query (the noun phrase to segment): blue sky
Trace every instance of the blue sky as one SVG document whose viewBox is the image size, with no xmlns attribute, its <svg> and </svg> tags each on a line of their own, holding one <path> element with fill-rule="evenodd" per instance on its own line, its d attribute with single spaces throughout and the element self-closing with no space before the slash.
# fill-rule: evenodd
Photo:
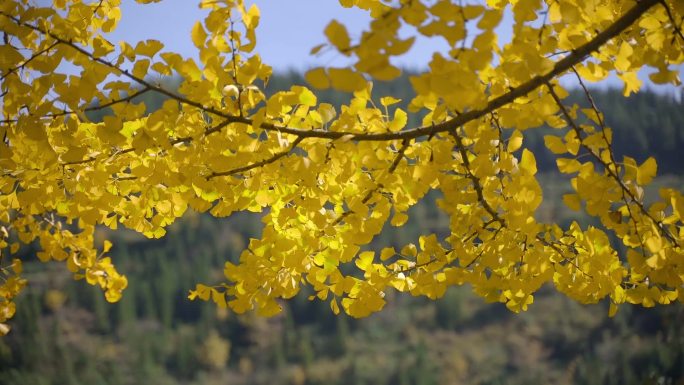
<svg viewBox="0 0 684 385">
<path fill-rule="evenodd" d="M 352 38 L 359 36 L 361 31 L 366 27 L 369 19 L 364 11 L 342 8 L 336 0 L 253 0 L 261 10 L 261 20 L 257 33 L 257 51 L 266 63 L 272 66 L 275 71 L 302 70 L 319 65 L 345 66 L 349 63 L 345 57 L 329 52 L 317 57 L 309 55 L 311 48 L 326 41 L 322 31 L 333 17 L 346 25 Z M 117 30 L 108 37 L 114 42 L 121 40 L 134 41 L 148 39 L 156 39 L 162 41 L 168 50 L 196 57 L 196 48 L 191 44 L 190 31 L 196 21 L 203 19 L 205 13 L 197 7 L 199 0 L 164 0 L 159 3 L 143 5 L 138 4 L 132 0 L 122 0 L 122 19 Z M 416 69 L 425 68 L 435 50 L 446 51 L 446 45 L 436 40 L 421 39 L 417 41 L 412 49 L 403 57 L 394 59 L 394 63 L 404 67 Z M 510 41 L 511 17 L 507 16 L 499 29 L 500 43 Z M 676 89 L 671 86 L 657 86 L 650 84 L 649 88 L 668 93 Z M 619 80 L 613 78 L 601 84 L 622 87 Z M 640 77 L 648 84 L 646 73 L 642 73 Z"/>
<path fill-rule="evenodd" d="M 257 33 L 258 42 L 257 49 L 262 58 L 276 70 L 303 69 L 322 64 L 343 65 L 348 64 L 341 55 L 335 56 L 332 52 L 316 57 L 309 55 L 311 48 L 325 41 L 323 31 L 328 22 L 334 18 L 345 24 L 353 38 L 359 36 L 369 19 L 365 12 L 357 9 L 343 9 L 336 0 L 255 0 L 261 11 L 261 20 Z M 140 5 L 130 0 L 124 0 L 122 20 L 117 31 L 110 36 L 114 40 L 137 40 L 151 38 L 157 39 L 165 43 L 167 49 L 186 55 L 194 55 L 196 51 L 190 40 L 190 31 L 195 21 L 202 19 L 205 14 L 197 6 L 198 1 L 188 0 L 165 0 L 157 4 Z M 440 45 L 436 42 L 424 40 L 415 45 L 409 54 L 395 62 L 404 66 L 416 68 L 425 66 L 436 46 L 443 49 L 446 45 Z"/>
</svg>

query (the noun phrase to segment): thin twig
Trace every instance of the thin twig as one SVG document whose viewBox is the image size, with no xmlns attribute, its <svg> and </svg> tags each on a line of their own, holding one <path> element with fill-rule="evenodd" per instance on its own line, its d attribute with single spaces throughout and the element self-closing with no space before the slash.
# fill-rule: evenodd
<svg viewBox="0 0 684 385">
<path fill-rule="evenodd" d="M 670 8 L 664 0 L 659 0 L 660 4 L 663 5 L 676 33 L 679 36 L 683 43 L 684 43 L 684 35 L 680 26 L 684 23 L 684 16 L 678 25 L 675 20 L 671 10 Z"/>
<path fill-rule="evenodd" d="M 0 77 L 0 81 L 4 80 L 7 77 L 13 73 L 23 68 L 27 65 L 32 61 L 52 49 L 60 43 L 59 41 L 55 41 L 54 43 L 42 50 L 34 54 L 29 58 L 19 65 L 15 67 L 10 69 L 4 74 Z"/>
<path fill-rule="evenodd" d="M 395 171 L 398 166 L 403 158 L 406 151 L 410 145 L 410 140 L 407 139 L 402 142 L 402 145 L 399 149 L 392 163 L 388 169 L 388 173 L 391 174 Z M 374 194 L 384 188 L 384 185 L 381 183 L 374 188 L 367 192 L 363 199 L 362 199 L 361 203 L 365 204 L 372 198 Z M 351 209 L 341 214 L 332 224 L 334 226 L 342 222 L 345 218 L 353 213 Z"/>
<path fill-rule="evenodd" d="M 249 165 L 222 172 L 213 172 L 207 176 L 207 179 L 212 179 L 216 177 L 228 176 L 233 175 L 240 173 L 272 163 L 287 155 L 293 151 L 305 138 L 301 137 L 297 137 L 293 142 L 289 148 L 283 151 L 279 152 L 268 158 L 261 161 L 250 164 Z"/>
<path fill-rule="evenodd" d="M 602 116 L 591 94 L 577 70 L 573 67 L 572 69 L 580 85 L 584 92 L 586 97 L 590 104 L 590 105 L 597 117 L 599 125 L 601 129 L 603 138 L 608 148 L 611 162 L 616 165 L 613 148 L 605 133 L 606 127 Z M 640 242 L 642 255 L 645 251 L 645 245 L 642 237 L 640 236 L 636 218 L 633 214 L 625 190 L 621 188 L 621 195 L 629 216 L 632 220 L 635 233 Z"/>
<path fill-rule="evenodd" d="M 98 111 L 112 106 L 121 103 L 125 103 L 130 101 L 134 98 L 153 90 L 151 88 L 145 87 L 123 98 L 110 100 L 109 102 L 100 105 L 92 106 L 83 109 L 84 112 L 89 112 Z M 59 113 L 49 114 L 42 117 L 47 118 L 53 118 L 67 115 L 72 114 L 76 114 L 80 112 L 74 111 L 64 111 Z"/>
<path fill-rule="evenodd" d="M 482 185 L 479 178 L 472 171 L 470 167 L 470 161 L 461 137 L 455 130 L 450 131 L 450 133 L 455 140 L 457 148 L 461 156 L 463 165 L 466 170 L 466 176 L 472 181 L 474 189 L 477 195 L 478 200 L 483 207 L 490 215 L 492 219 L 500 223 L 502 227 L 506 226 L 504 221 L 485 199 Z"/>
<path fill-rule="evenodd" d="M 575 132 L 582 147 L 598 162 L 603 165 L 606 171 L 618 184 L 624 193 L 628 195 L 631 200 L 639 207 L 641 212 L 646 216 L 651 219 L 658 229 L 660 233 L 670 241 L 674 245 L 679 246 L 679 245 L 675 237 L 667 231 L 662 223 L 654 218 L 651 214 L 624 183 L 617 173 L 607 164 L 603 160 L 600 155 L 595 153 L 590 147 L 583 143 L 582 138 L 582 130 L 572 118 L 567 109 L 562 103 L 562 102 L 550 83 L 547 83 L 547 87 L 551 96 L 559 107 L 564 118 L 568 124 Z"/>
</svg>

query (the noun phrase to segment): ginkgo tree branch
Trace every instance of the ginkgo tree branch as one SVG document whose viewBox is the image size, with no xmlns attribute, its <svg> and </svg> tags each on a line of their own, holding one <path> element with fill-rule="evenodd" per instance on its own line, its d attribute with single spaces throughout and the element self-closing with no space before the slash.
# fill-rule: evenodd
<svg viewBox="0 0 684 385">
<path fill-rule="evenodd" d="M 398 150 L 390 166 L 387 170 L 388 174 L 391 174 L 395 172 L 401 161 L 404 157 L 405 153 L 412 143 L 409 139 L 405 139 L 402 143 L 401 147 Z M 365 204 L 370 201 L 374 194 L 383 189 L 384 185 L 380 183 L 372 189 L 368 191 L 361 201 L 362 204 Z M 345 218 L 353 213 L 353 210 L 347 210 L 338 217 L 332 224 L 334 226 L 342 222 Z"/>
<path fill-rule="evenodd" d="M 679 23 L 677 23 L 672 12 L 672 11 L 668 5 L 665 1 L 666 0 L 659 0 L 660 3 L 665 9 L 669 19 L 673 26 L 673 28 L 678 37 L 681 39 L 683 44 L 684 44 L 684 35 L 682 31 L 682 26 L 684 23 L 684 18 L 681 19 Z"/>
<path fill-rule="evenodd" d="M 674 246 L 680 246 L 674 236 L 667 230 L 662 222 L 657 220 L 636 197 L 633 193 L 624 183 L 616 171 L 588 146 L 583 141 L 582 135 L 583 131 L 572 118 L 567 108 L 563 105 L 561 100 L 553 88 L 550 82 L 547 86 L 550 94 L 559 107 L 563 117 L 571 128 L 575 131 L 581 146 L 599 163 L 600 163 L 613 180 L 614 179 L 624 194 L 628 195 L 632 202 L 638 206 L 641 212 L 653 222 L 660 233 L 670 241 Z"/>
<path fill-rule="evenodd" d="M 82 112 L 92 112 L 102 110 L 120 103 L 126 103 L 132 101 L 133 99 L 146 93 L 152 91 L 152 89 L 148 87 L 145 87 L 141 89 L 122 98 L 117 99 L 113 99 L 105 103 L 84 108 Z M 77 114 L 77 111 L 64 111 L 62 112 L 46 115 L 43 117 L 49 118 L 53 118 L 71 114 Z"/>
<path fill-rule="evenodd" d="M 612 145 L 606 136 L 606 126 L 601 113 L 592 96 L 588 88 L 585 84 L 582 78 L 573 66 L 572 70 L 582 89 L 589 103 L 597 118 L 605 142 L 608 147 L 611 162 L 617 165 Z M 635 233 L 639 239 L 642 253 L 645 253 L 645 245 L 639 231 L 636 219 L 632 211 L 625 189 L 621 188 L 622 199 L 628 212 L 629 217 L 632 219 L 632 222 Z"/>
<path fill-rule="evenodd" d="M 42 50 L 37 52 L 27 59 L 21 64 L 15 67 L 11 68 L 4 74 L 0 78 L 0 82 L 6 78 L 13 73 L 21 69 L 26 67 L 29 63 L 46 53 L 57 46 L 61 42 L 57 41 L 47 47 Z"/>
<path fill-rule="evenodd" d="M 470 179 L 477 195 L 478 200 L 483 207 L 490 215 L 494 221 L 498 222 L 502 227 L 506 227 L 505 222 L 491 206 L 486 200 L 484 196 L 482 184 L 480 183 L 480 179 L 473 173 L 470 167 L 470 162 L 462 139 L 455 129 L 450 132 L 456 142 L 457 149 L 461 157 L 461 161 L 466 171 L 467 178 Z"/>
<path fill-rule="evenodd" d="M 494 222 L 498 222 L 500 227 L 496 229 L 495 236 L 501 229 L 505 228 L 511 230 L 505 221 L 491 206 L 485 199 L 482 185 L 479 178 L 474 174 L 470 168 L 470 163 L 462 139 L 455 130 L 450 132 L 455 139 L 457 144 L 457 148 L 461 156 L 463 165 L 466 170 L 466 177 L 472 181 L 477 197 L 478 201 L 491 217 L 489 221 L 483 224 L 481 230 L 486 230 L 486 227 Z M 584 272 L 576 262 L 564 255 L 562 251 L 556 244 L 549 242 L 539 235 L 535 238 L 545 246 L 549 247 L 555 251 L 558 255 L 566 261 L 572 264 L 583 274 L 591 278 L 591 275 Z M 466 268 L 470 267 L 477 262 L 481 255 L 480 253 L 476 258 L 469 262 Z"/>
<path fill-rule="evenodd" d="M 378 133 L 360 133 L 336 131 L 308 130 L 281 127 L 268 123 L 262 123 L 261 128 L 267 130 L 278 131 L 299 136 L 334 139 L 345 137 L 357 141 L 381 141 L 413 139 L 425 136 L 433 136 L 437 133 L 446 132 L 487 115 L 496 110 L 531 92 L 570 69 L 584 60 L 588 55 L 597 50 L 611 39 L 617 36 L 632 25 L 642 15 L 660 1 L 658 0 L 644 0 L 639 2 L 611 25 L 588 42 L 574 50 L 555 64 L 553 69 L 544 75 L 538 75 L 504 94 L 491 100 L 484 108 L 467 111 L 443 123 L 419 127 L 398 132 Z M 232 119 L 236 122 L 251 125 L 253 120 L 247 118 L 227 116 L 221 113 L 224 118 Z"/>
<path fill-rule="evenodd" d="M 552 70 L 545 74 L 536 76 L 505 93 L 489 101 L 485 107 L 467 111 L 449 120 L 439 124 L 424 126 L 397 132 L 377 133 L 365 133 L 340 131 L 312 130 L 284 127 L 271 123 L 265 122 L 261 123 L 261 128 L 267 131 L 276 131 L 301 137 L 306 137 L 330 139 L 337 139 L 345 137 L 355 141 L 383 141 L 413 139 L 438 133 L 446 132 L 487 115 L 494 111 L 535 90 L 582 62 L 586 57 L 631 26 L 642 15 L 661 0 L 641 0 L 613 23 L 585 44 L 572 51 L 562 59 L 556 62 Z M 123 76 L 143 86 L 186 105 L 197 108 L 207 113 L 222 117 L 232 123 L 253 124 L 253 119 L 231 115 L 225 112 L 190 99 L 155 85 L 135 75 L 100 57 L 96 57 L 90 52 L 76 44 L 40 27 L 22 21 L 16 17 L 0 12 L 0 14 L 12 20 L 17 24 L 31 29 L 48 36 L 99 63 L 117 72 Z"/>
<path fill-rule="evenodd" d="M 303 137 L 297 137 L 293 142 L 287 149 L 276 153 L 272 156 L 261 161 L 257 162 L 241 167 L 236 168 L 231 170 L 220 172 L 215 171 L 206 177 L 208 180 L 212 179 L 216 177 L 229 176 L 233 175 L 261 167 L 274 162 L 287 155 L 293 151 L 305 138 Z"/>
<path fill-rule="evenodd" d="M 553 69 L 544 75 L 538 75 L 504 94 L 491 100 L 484 108 L 467 111 L 443 123 L 425 126 L 393 133 L 380 133 L 376 134 L 314 130 L 305 130 L 279 127 L 266 123 L 262 124 L 262 128 L 268 130 L 276 130 L 293 135 L 334 139 L 345 136 L 358 141 L 382 141 L 408 139 L 414 139 L 420 137 L 448 131 L 480 118 L 512 102 L 518 98 L 524 96 L 565 72 L 569 70 L 575 65 L 583 61 L 588 55 L 597 50 L 611 39 L 617 36 L 632 25 L 636 20 L 660 0 L 644 0 L 639 2 L 611 25 L 588 42 L 574 50 L 555 64 Z M 234 117 L 239 123 L 252 124 L 251 119 Z"/>
<path fill-rule="evenodd" d="M 206 129 L 203 135 L 205 137 L 213 133 L 218 132 L 232 123 L 228 121 L 223 121 L 210 128 Z M 88 158 L 81 160 L 59 163 L 63 166 L 85 164 L 98 160 L 98 157 L 88 157 Z M 136 151 L 135 147 L 127 147 L 129 148 L 117 149 L 107 157 L 108 159 L 117 156 Z M 191 137 L 180 137 L 180 138 L 169 139 L 169 145 L 172 146 L 182 143 L 190 143 L 195 139 Z M 130 98 L 132 98 L 150 90 L 149 89 L 145 89 Z M 116 103 L 107 103 L 111 105 Z"/>
<path fill-rule="evenodd" d="M 122 98 L 117 99 L 113 99 L 103 104 L 90 106 L 83 109 L 79 111 L 69 110 L 53 113 L 45 114 L 36 118 L 43 119 L 52 119 L 63 116 L 77 114 L 81 112 L 92 112 L 102 110 L 117 104 L 130 102 L 131 100 L 153 90 L 151 88 L 145 87 L 133 93 Z M 0 121 L 0 123 L 16 123 L 19 119 L 7 119 Z"/>
<path fill-rule="evenodd" d="M 577 270 L 583 274 L 583 275 L 593 279 L 592 275 L 587 273 L 579 266 L 575 260 L 567 257 L 558 245 L 558 244 L 548 241 L 538 234 L 536 238 L 541 244 L 550 248 L 560 256 L 564 261 L 569 263 L 574 266 Z"/>
<path fill-rule="evenodd" d="M 551 282 L 565 294 L 586 304 L 609 297 L 614 306 L 629 301 L 647 306 L 681 299 L 682 275 L 676 257 L 681 254 L 684 195 L 674 189 L 661 189 L 659 202 L 647 206 L 640 192 L 655 177 L 656 163 L 652 158 L 638 168 L 632 158 L 616 163 L 609 131 L 582 80 L 593 110 L 583 110 L 593 125 L 583 125 L 569 108 L 562 105 L 558 78 L 576 69 L 587 79 L 597 79 L 616 71 L 630 93 L 640 87 L 636 71 L 646 66 L 662 70 L 653 81 L 676 84 L 678 79 L 668 66 L 681 62 L 681 11 L 674 0 L 609 0 L 590 10 L 573 0 L 520 4 L 516 12 L 542 16 L 532 23 L 518 17 L 513 41 L 503 48 L 496 40 L 503 10 L 494 5 L 453 2 L 447 7 L 428 7 L 431 26 L 409 16 L 416 10 L 401 7 L 433 4 L 432 0 L 414 0 L 376 6 L 376 0 L 357 0 L 354 6 L 371 11 L 372 25 L 353 46 L 345 27 L 333 23 L 324 32 L 332 47 L 358 61 L 351 69 L 326 66 L 306 75 L 310 84 L 267 95 L 255 85 L 266 81 L 272 70 L 255 51 L 260 12 L 255 4 L 247 10 L 243 0 L 230 1 L 208 10 L 209 16 L 192 27 L 191 38 L 201 61 L 168 51 L 160 41 L 122 42 L 118 48 L 102 37 L 117 25 L 119 5 L 96 0 L 83 10 L 80 0 L 66 0 L 56 13 L 21 0 L 8 0 L 0 12 L 0 23 L 8 50 L 0 76 L 3 117 L 0 128 L 5 156 L 0 209 L 15 214 L 0 222 L 13 226 L 8 234 L 29 247 L 40 238 L 40 260 L 73 258 L 90 283 L 102 286 L 109 301 L 117 301 L 127 283 L 105 256 L 113 245 L 105 243 L 102 253 L 94 234 L 97 226 L 126 227 L 150 237 L 163 237 L 167 227 L 190 209 L 222 216 L 241 211 L 268 211 L 260 239 L 252 239 L 235 264 L 225 265 L 226 284 L 200 287 L 190 295 L 241 312 L 256 308 L 263 316 L 277 313 L 279 298 L 292 298 L 309 284 L 323 301 L 333 292 L 332 310 L 360 317 L 382 309 L 387 289 L 438 298 L 448 287 L 468 283 L 485 299 L 503 302 L 514 312 L 525 310 L 542 284 Z M 597 226 L 539 222 L 537 213 L 544 198 L 533 152 L 521 131 L 544 123 L 568 128 L 566 137 L 545 138 L 545 144 L 554 154 L 573 153 L 562 173 L 579 173 L 572 183 L 576 193 L 562 197 L 567 206 L 601 218 Z M 413 43 L 414 36 L 401 41 L 399 28 L 403 23 L 451 43 L 450 54 L 432 58 L 429 68 L 413 79 L 413 107 L 429 115 L 420 123 L 407 126 L 407 112 L 398 109 L 392 119 L 387 107 L 400 101 L 393 95 L 380 100 L 385 113 L 373 102 L 372 82 L 401 72 L 387 62 Z M 401 249 L 383 248 L 378 264 L 371 242 L 389 225 L 404 226 L 410 209 L 433 190 L 444 194 L 436 206 L 449 215 L 449 235 L 443 237 L 435 230 Z M 345 106 L 319 103 L 313 87 L 357 91 Z M 4 270 L 0 274 L 0 335 L 14 294 L 1 279 L 21 272 Z M 156 113 L 147 115 L 136 97 L 149 91 L 167 101 Z M 110 109 L 121 118 L 93 123 L 88 111 Z M 181 75 L 179 88 L 162 85 L 151 76 Z M 49 225 L 78 221 L 78 231 L 52 232 Z M 65 78 L 62 70 L 47 71 L 67 61 L 82 72 Z M 471 20 L 482 32 L 475 41 L 461 35 Z M 616 234 L 628 247 L 625 255 L 610 240 Z M 364 274 L 347 274 L 353 262 Z M 94 10 L 80 25 L 72 23 Z M 10 242 L 0 236 L 0 249 Z"/>
<path fill-rule="evenodd" d="M 109 61 L 95 55 L 72 41 L 61 37 L 50 31 L 30 23 L 24 22 L 20 19 L 4 12 L 0 11 L 0 15 L 8 18 L 18 25 L 28 28 L 51 38 L 58 42 L 70 47 L 93 61 L 105 66 L 111 69 L 132 81 L 163 95 L 182 103 L 212 114 L 224 117 L 230 117 L 230 115 L 187 98 L 155 85 L 142 78 L 135 76 L 127 70 L 123 69 Z"/>
</svg>

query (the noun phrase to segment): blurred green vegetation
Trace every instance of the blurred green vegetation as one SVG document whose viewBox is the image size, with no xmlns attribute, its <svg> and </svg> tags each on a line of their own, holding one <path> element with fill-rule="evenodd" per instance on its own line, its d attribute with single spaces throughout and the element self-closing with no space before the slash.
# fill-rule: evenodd
<svg viewBox="0 0 684 385">
<path fill-rule="evenodd" d="M 26 263 L 26 275 L 31 284 L 18 300 L 18 313 L 12 321 L 13 332 L 0 340 L 0 384 L 56 385 L 191 384 L 352 384 L 356 385 L 507 384 L 684 384 L 684 307 L 680 304 L 649 309 L 624 305 L 613 319 L 607 317 L 607 303 L 584 307 L 545 286 L 528 312 L 516 316 L 500 304 L 487 304 L 467 287 L 452 288 L 437 302 L 388 292 L 388 306 L 380 313 L 362 320 L 333 315 L 326 303 L 308 300 L 308 291 L 283 304 L 284 313 L 268 320 L 251 314 L 236 315 L 204 302 L 189 302 L 186 292 L 198 282 L 221 282 L 223 265 L 227 260 L 235 262 L 250 237 L 258 237 L 261 230 L 260 214 L 239 213 L 225 220 L 191 212 L 171 227 L 165 239 L 151 241 L 129 231 L 99 231 L 98 237 L 114 240 L 113 258 L 120 271 L 129 277 L 129 286 L 119 304 L 107 304 L 100 290 L 72 280 L 62 264 Z M 684 143 L 684 109 L 680 101 L 648 92 L 624 100 L 615 89 L 593 93 L 615 133 L 617 154 L 629 154 L 642 162 L 649 154 L 657 157 L 661 175 L 647 194 L 656 194 L 658 185 L 684 188 L 682 157 L 678 155 Z M 537 154 L 545 198 L 537 216 L 544 221 L 593 223 L 590 219 L 563 206 L 561 196 L 570 189 L 567 179 L 554 173 L 555 164 L 537 132 L 551 129 L 525 131 L 526 142 Z M 402 228 L 387 228 L 371 246 L 401 245 L 417 241 L 419 234 L 448 233 L 448 219 L 435 208 L 438 194 L 433 192 L 409 211 L 410 221 Z M 410 98 L 409 81 L 404 77 L 397 83 L 376 85 L 379 95 L 403 96 L 405 104 Z M 301 75 L 274 76 L 265 91 L 285 89 Z M 321 99 L 338 105 L 345 97 L 328 91 Z M 151 110 L 162 102 L 145 94 L 145 101 Z M 575 91 L 570 98 L 580 102 L 582 95 Z"/>
</svg>

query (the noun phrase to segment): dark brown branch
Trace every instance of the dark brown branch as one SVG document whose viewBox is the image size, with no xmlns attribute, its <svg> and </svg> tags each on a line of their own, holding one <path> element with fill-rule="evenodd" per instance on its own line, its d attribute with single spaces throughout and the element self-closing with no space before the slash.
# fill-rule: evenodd
<svg viewBox="0 0 684 385">
<path fill-rule="evenodd" d="M 213 133 L 219 132 L 225 127 L 232 123 L 230 120 L 224 120 L 224 121 L 220 123 L 215 126 L 210 128 L 205 131 L 204 136 L 207 136 Z"/>
<path fill-rule="evenodd" d="M 678 25 L 670 8 L 665 1 L 666 0 L 659 0 L 660 4 L 664 7 L 676 33 L 682 41 L 683 44 L 684 42 L 684 35 L 682 31 L 681 26 L 684 22 L 684 18 L 680 21 L 679 25 Z"/>
<path fill-rule="evenodd" d="M 220 123 L 215 126 L 210 128 L 205 131 L 204 136 L 207 136 L 211 134 L 219 131 L 226 126 L 231 122 L 225 121 Z M 98 159 L 95 157 L 90 157 L 85 159 L 77 161 L 67 162 L 61 164 L 62 166 L 84 164 L 92 162 Z M 169 143 L 172 146 L 182 143 L 191 143 L 194 139 L 191 137 L 183 137 L 179 138 L 171 139 Z M 129 147 L 130 148 L 121 149 L 111 154 L 109 158 L 120 155 L 128 153 L 135 151 L 135 148 Z M 144 93 L 140 91 L 136 96 L 142 93 Z"/>
<path fill-rule="evenodd" d="M 405 140 L 402 142 L 402 146 L 398 151 L 396 156 L 388 170 L 388 173 L 391 174 L 395 171 L 404 155 L 410 144 L 410 140 Z"/>
<path fill-rule="evenodd" d="M 399 149 L 392 163 L 388 169 L 388 173 L 391 174 L 395 171 L 409 146 L 410 146 L 410 140 L 406 139 L 402 143 L 402 145 Z M 373 195 L 384 187 L 382 183 L 380 183 L 374 188 L 367 192 L 361 202 L 365 205 L 373 196 Z M 338 217 L 332 224 L 334 226 L 342 222 L 345 218 L 353 213 L 353 210 L 348 210 Z"/>
<path fill-rule="evenodd" d="M 212 179 L 216 177 L 228 176 L 233 175 L 240 173 L 272 163 L 287 155 L 293 151 L 305 138 L 301 137 L 296 138 L 288 149 L 277 153 L 270 157 L 261 161 L 250 164 L 245 166 L 222 172 L 212 172 L 206 179 Z"/>
<path fill-rule="evenodd" d="M 116 176 L 115 181 L 125 181 L 136 180 L 139 178 L 135 176 L 123 176 L 121 177 L 117 177 Z"/>
<path fill-rule="evenodd" d="M 605 30 L 596 35 L 592 40 L 573 51 L 555 64 L 553 69 L 546 74 L 536 76 L 514 89 L 490 101 L 487 106 L 479 110 L 472 110 L 465 112 L 450 120 L 436 125 L 430 125 L 393 133 L 369 134 L 365 133 L 331 132 L 319 130 L 284 129 L 265 123 L 262 128 L 268 130 L 276 130 L 295 135 L 333 139 L 350 135 L 352 140 L 365 141 L 382 141 L 402 139 L 411 139 L 443 132 L 447 132 L 467 123 L 478 119 L 512 102 L 519 97 L 524 96 L 583 61 L 588 55 L 597 50 L 611 39 L 618 35 L 634 23 L 638 18 L 660 0 L 642 0 L 617 20 Z M 251 124 L 249 118 L 242 123 Z"/>
<path fill-rule="evenodd" d="M 592 109 L 596 115 L 602 134 L 604 140 L 609 150 L 610 159 L 613 164 L 616 164 L 613 148 L 606 135 L 606 126 L 599 110 L 588 88 L 574 67 L 572 69 Z M 636 218 L 633 214 L 630 205 L 630 203 L 626 194 L 625 189 L 621 189 L 621 195 L 629 216 L 632 220 L 633 227 L 636 235 L 640 242 L 642 254 L 644 252 L 645 248 L 643 239 L 639 233 Z"/>
<path fill-rule="evenodd" d="M 151 88 L 146 87 L 122 98 L 110 100 L 109 102 L 100 105 L 92 106 L 83 109 L 84 112 L 89 112 L 98 111 L 112 106 L 121 103 L 125 103 L 130 101 L 135 98 L 152 90 Z M 72 114 L 76 114 L 76 111 L 66 111 L 58 113 L 45 115 L 44 117 L 54 118 L 57 117 Z"/>
<path fill-rule="evenodd" d="M 588 277 L 593 279 L 593 276 L 587 273 L 578 265 L 576 261 L 572 259 L 565 256 L 560 248 L 555 244 L 551 242 L 546 241 L 544 238 L 537 234 L 536 239 L 545 246 L 549 247 L 555 251 L 563 260 L 571 264 L 579 271 L 584 275 Z"/>
<path fill-rule="evenodd" d="M 102 5 L 104 1 L 105 0 L 100 0 L 97 5 L 94 9 L 93 11 L 93 15 L 96 14 L 99 9 L 101 9 Z"/>
<path fill-rule="evenodd" d="M 57 41 L 52 44 L 46 48 L 34 54 L 29 58 L 19 65 L 15 67 L 10 69 L 4 74 L 0 77 L 0 81 L 4 80 L 7 77 L 13 73 L 23 68 L 35 59 L 51 50 L 61 42 Z"/>
<path fill-rule="evenodd" d="M 654 218 L 646 208 L 636 197 L 628 187 L 624 183 L 615 170 L 608 164 L 604 162 L 600 155 L 595 153 L 590 147 L 583 143 L 582 138 L 582 130 L 572 118 L 567 108 L 563 105 L 561 100 L 558 96 L 550 83 L 548 83 L 547 86 L 551 95 L 556 103 L 559 107 L 564 118 L 568 124 L 575 132 L 581 145 L 591 156 L 593 158 L 602 165 L 608 174 L 617 182 L 623 193 L 628 195 L 632 202 L 633 202 L 639 207 L 640 211 L 654 223 L 662 235 L 666 238 L 674 245 L 679 246 L 679 245 L 675 237 L 666 230 L 663 223 Z"/>
<path fill-rule="evenodd" d="M 503 227 L 505 227 L 505 222 L 484 198 L 483 188 L 478 177 L 474 175 L 470 167 L 470 163 L 467 152 L 463 143 L 462 139 L 455 129 L 450 132 L 452 136 L 455 139 L 458 151 L 461 156 L 463 165 L 466 170 L 466 175 L 472 182 L 477 195 L 478 200 L 482 205 L 485 210 L 489 213 L 491 217 Z"/>
<path fill-rule="evenodd" d="M 433 263 L 440 261 L 438 258 L 432 258 L 425 262 L 408 267 L 404 269 L 403 268 L 390 272 L 395 276 L 401 273 L 411 273 L 421 268 L 427 267 Z M 454 253 L 454 250 L 448 250 L 445 254 L 445 256 L 450 253 Z M 399 254 L 395 254 L 395 255 L 406 258 L 403 255 Z"/>
<path fill-rule="evenodd" d="M 225 113 L 203 105 L 195 101 L 188 99 L 149 82 L 132 74 L 128 71 L 120 68 L 116 65 L 100 57 L 96 57 L 90 52 L 71 41 L 63 38 L 49 31 L 37 26 L 22 21 L 17 17 L 0 12 L 0 15 L 4 16 L 8 18 L 18 25 L 28 28 L 50 37 L 59 42 L 70 47 L 93 61 L 105 66 L 113 70 L 119 74 L 143 86 L 189 106 L 195 107 L 206 112 L 225 117 L 231 117 Z"/>
<path fill-rule="evenodd" d="M 114 99 L 104 104 L 88 107 L 81 110 L 84 112 L 89 112 L 98 111 L 112 106 L 117 104 L 131 101 L 134 98 L 152 90 L 153 89 L 148 88 L 144 88 L 132 94 L 120 99 Z M 79 112 L 71 110 L 65 111 L 43 115 L 38 117 L 38 119 L 53 119 L 58 117 L 75 114 Z M 7 120 L 0 121 L 0 123 L 16 123 L 19 119 L 5 119 Z"/>
<path fill-rule="evenodd" d="M 94 157 L 89 157 L 84 159 L 76 161 L 72 161 L 60 163 L 60 166 L 64 167 L 65 166 L 70 166 L 75 165 L 86 164 L 94 161 L 98 158 Z"/>
<path fill-rule="evenodd" d="M 382 141 L 411 139 L 443 132 L 447 132 L 467 123 L 478 119 L 492 112 L 537 89 L 554 78 L 567 71 L 573 66 L 581 62 L 589 55 L 628 28 L 642 15 L 660 0 L 642 0 L 607 28 L 598 34 L 591 40 L 573 51 L 555 64 L 553 69 L 544 75 L 538 75 L 517 87 L 502 95 L 493 99 L 482 109 L 468 111 L 448 121 L 435 125 L 425 126 L 397 132 L 380 133 L 334 132 L 322 130 L 312 130 L 282 127 L 271 123 L 262 123 L 261 128 L 268 131 L 276 131 L 301 137 L 313 137 L 329 139 L 337 139 L 348 135 L 351 140 L 362 141 Z M 231 115 L 156 86 L 136 76 L 101 58 L 94 57 L 91 53 L 79 46 L 39 27 L 24 22 L 13 16 L 0 12 L 4 16 L 18 24 L 37 31 L 73 48 L 80 53 L 103 65 L 119 73 L 123 76 L 137 83 L 189 106 L 195 107 L 203 111 L 226 119 L 233 123 L 241 123 L 249 125 L 253 123 L 252 119 Z"/>
</svg>

